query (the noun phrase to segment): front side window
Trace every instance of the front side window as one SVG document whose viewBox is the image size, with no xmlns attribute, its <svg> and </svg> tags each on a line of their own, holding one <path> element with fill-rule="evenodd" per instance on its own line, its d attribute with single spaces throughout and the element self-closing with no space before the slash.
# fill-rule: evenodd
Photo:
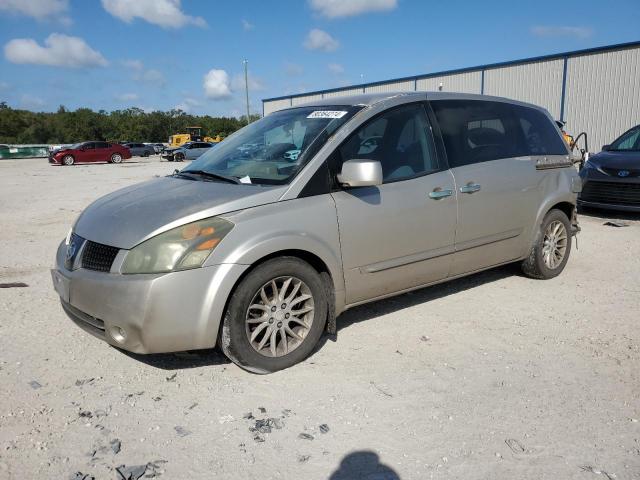
<svg viewBox="0 0 640 480">
<path fill-rule="evenodd" d="M 363 159 L 376 160 L 381 163 L 383 172 L 383 181 L 387 182 L 411 178 L 439 170 L 439 166 L 429 122 L 422 104 L 412 104 L 387 111 L 371 120 L 354 132 L 339 149 L 340 162 L 355 159 Z"/>
<path fill-rule="evenodd" d="M 245 127 L 222 142 L 214 148 L 210 148 L 187 168 L 182 172 L 198 171 L 238 178 L 242 178 L 244 182 L 260 184 L 284 184 L 289 182 L 309 160 L 319 143 L 324 143 L 334 132 L 354 115 L 362 107 L 344 106 L 293 108 L 275 112 Z M 304 154 L 309 151 L 309 156 Z"/>
<path fill-rule="evenodd" d="M 619 138 L 612 143 L 609 150 L 620 151 L 640 151 L 640 126 L 624 134 Z"/>
<path fill-rule="evenodd" d="M 95 149 L 96 147 L 96 146 L 95 142 L 88 142 L 82 145 L 85 150 Z"/>
</svg>

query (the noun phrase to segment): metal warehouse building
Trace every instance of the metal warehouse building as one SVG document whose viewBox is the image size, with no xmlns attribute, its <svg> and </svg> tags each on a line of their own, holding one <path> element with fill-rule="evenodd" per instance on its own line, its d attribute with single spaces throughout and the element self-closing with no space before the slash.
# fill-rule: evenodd
<svg viewBox="0 0 640 480">
<path fill-rule="evenodd" d="M 417 91 L 448 91 L 502 96 L 543 106 L 556 118 L 567 122 L 567 131 L 575 135 L 584 131 L 588 133 L 590 151 L 599 151 L 602 145 L 611 141 L 626 130 L 640 123 L 640 41 L 500 63 L 433 73 L 288 96 L 267 99 L 263 100 L 263 115 L 285 108 L 320 99 L 374 92 Z"/>
</svg>

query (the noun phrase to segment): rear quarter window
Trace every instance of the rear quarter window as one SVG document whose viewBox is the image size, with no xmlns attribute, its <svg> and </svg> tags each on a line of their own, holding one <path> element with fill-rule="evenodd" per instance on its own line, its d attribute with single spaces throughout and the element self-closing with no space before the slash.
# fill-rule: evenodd
<svg viewBox="0 0 640 480">
<path fill-rule="evenodd" d="M 565 144 L 549 118 L 538 109 L 501 102 L 478 100 L 439 100 L 430 102 L 439 124 L 451 168 L 505 158 L 540 155 L 567 155 Z"/>
</svg>

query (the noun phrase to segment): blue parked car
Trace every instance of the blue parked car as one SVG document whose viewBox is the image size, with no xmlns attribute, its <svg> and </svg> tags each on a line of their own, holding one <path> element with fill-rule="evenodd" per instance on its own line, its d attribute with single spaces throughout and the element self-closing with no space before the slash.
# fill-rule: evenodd
<svg viewBox="0 0 640 480">
<path fill-rule="evenodd" d="M 204 142 L 189 142 L 175 149 L 166 151 L 163 157 L 170 161 L 180 162 L 184 160 L 192 160 L 196 159 L 215 145 L 214 143 Z"/>
</svg>

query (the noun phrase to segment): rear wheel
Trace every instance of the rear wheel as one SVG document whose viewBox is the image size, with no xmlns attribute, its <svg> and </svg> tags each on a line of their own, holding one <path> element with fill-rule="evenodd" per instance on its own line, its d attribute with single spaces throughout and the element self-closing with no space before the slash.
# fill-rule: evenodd
<svg viewBox="0 0 640 480">
<path fill-rule="evenodd" d="M 73 156 L 71 155 L 65 155 L 62 160 L 62 163 L 67 166 L 70 166 L 74 164 L 75 162 L 75 160 Z"/>
<path fill-rule="evenodd" d="M 310 354 L 322 335 L 327 318 L 327 299 L 322 279 L 316 270 L 304 261 L 293 257 L 281 257 L 266 262 L 258 266 L 243 279 L 231 296 L 221 330 L 220 344 L 225 355 L 242 368 L 255 373 L 268 373 L 287 368 L 302 361 Z"/>
<path fill-rule="evenodd" d="M 111 157 L 111 162 L 117 164 L 122 162 L 122 157 L 120 154 L 116 153 L 113 153 Z"/>
<path fill-rule="evenodd" d="M 175 161 L 177 161 L 182 162 L 185 158 L 184 154 L 180 153 L 176 153 L 174 157 Z"/>
<path fill-rule="evenodd" d="M 148 157 L 150 156 L 150 152 L 149 151 L 145 151 L 143 155 L 143 157 Z"/>
<path fill-rule="evenodd" d="M 553 278 L 560 274 L 566 266 L 571 250 L 571 227 L 570 222 L 565 213 L 557 209 L 553 209 L 547 213 L 542 222 L 529 256 L 523 261 L 521 266 L 523 271 L 527 276 L 538 279 L 548 279 Z"/>
</svg>

